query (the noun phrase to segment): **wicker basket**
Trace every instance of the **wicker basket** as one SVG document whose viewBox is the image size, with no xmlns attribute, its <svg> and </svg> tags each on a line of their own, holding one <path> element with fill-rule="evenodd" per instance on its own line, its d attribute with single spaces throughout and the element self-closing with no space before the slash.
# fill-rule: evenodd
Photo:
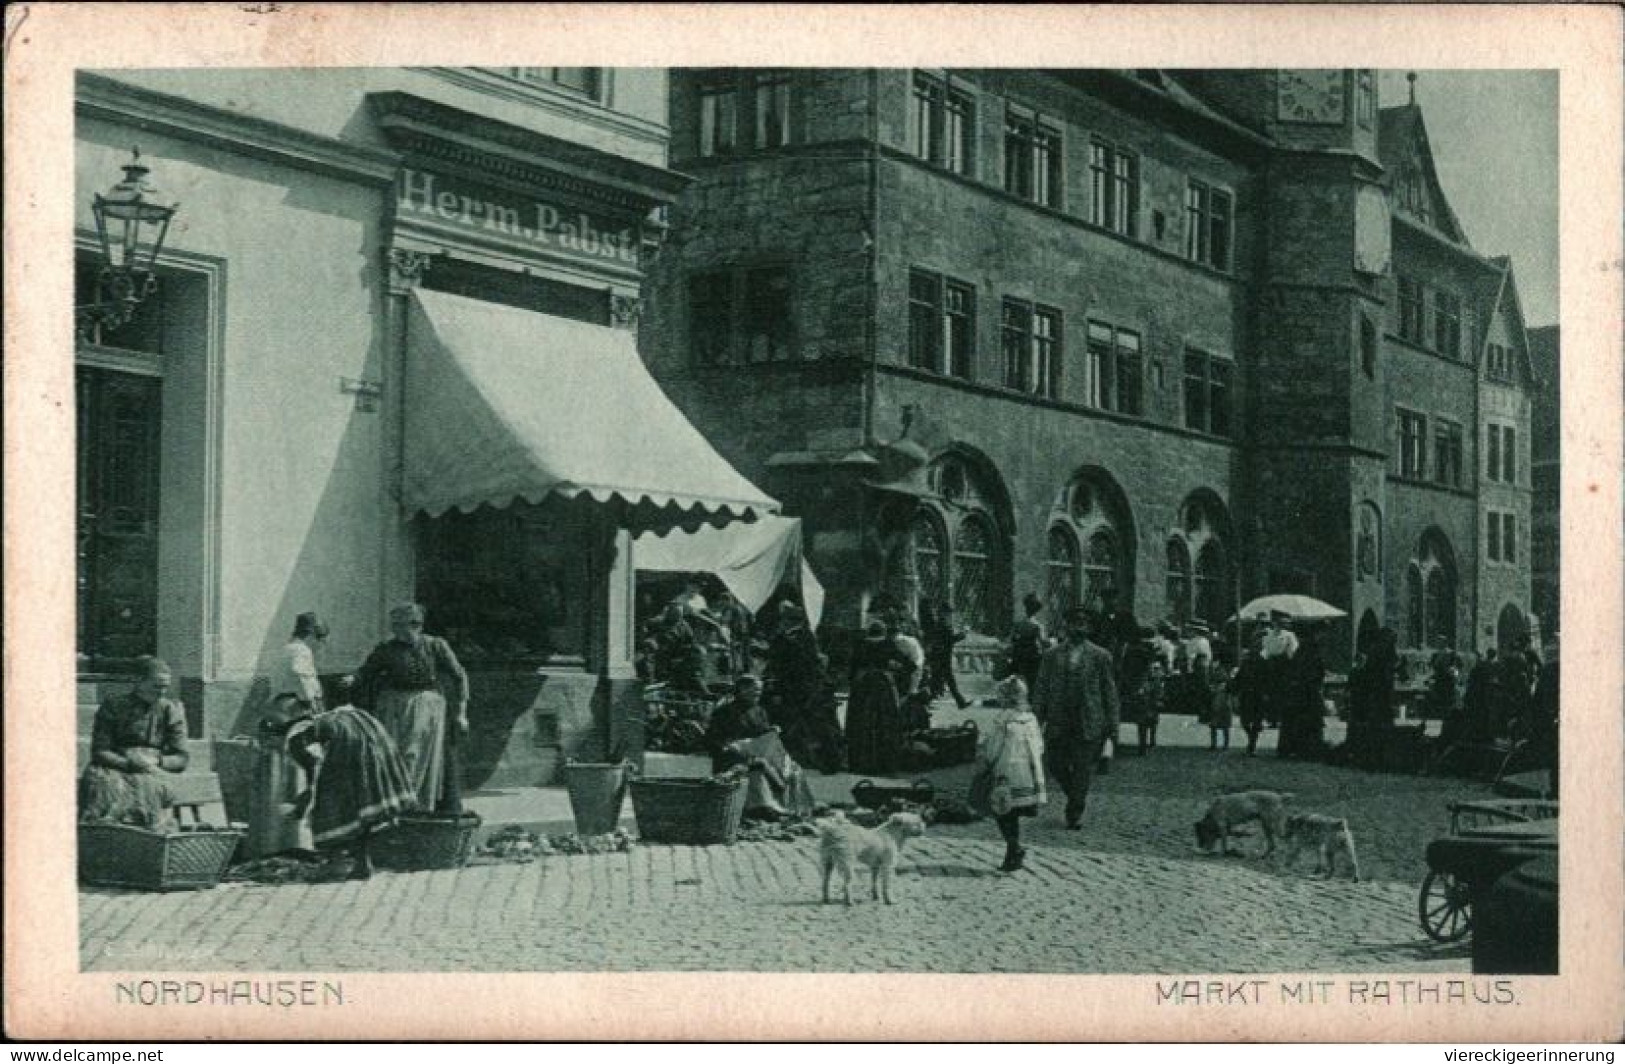
<svg viewBox="0 0 1625 1064">
<path fill-rule="evenodd" d="M 245 833 L 235 829 L 182 829 L 162 832 L 140 827 L 109 823 L 87 823 L 78 825 L 78 864 L 80 881 L 85 884 L 159 891 L 206 889 L 216 886 Z"/>
<path fill-rule="evenodd" d="M 472 851 L 475 833 L 482 822 L 478 814 L 466 812 L 461 814 L 428 815 L 424 814 L 401 816 L 392 829 L 380 832 L 372 842 L 371 855 L 377 866 L 395 871 L 411 871 L 460 868 L 466 863 Z"/>
<path fill-rule="evenodd" d="M 730 779 L 656 778 L 634 778 L 630 784 L 633 807 L 641 840 L 645 842 L 691 845 L 732 844 L 735 840 L 744 808 L 747 778 L 743 775 Z"/>
<path fill-rule="evenodd" d="M 565 764 L 563 771 L 577 834 L 584 837 L 613 833 L 618 828 L 627 788 L 628 766 L 624 764 L 572 763 Z"/>
</svg>

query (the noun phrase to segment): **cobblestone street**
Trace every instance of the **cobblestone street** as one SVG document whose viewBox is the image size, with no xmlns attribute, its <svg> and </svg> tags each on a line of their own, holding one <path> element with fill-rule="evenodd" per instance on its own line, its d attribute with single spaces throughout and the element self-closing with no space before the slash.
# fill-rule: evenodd
<svg viewBox="0 0 1625 1064">
<path fill-rule="evenodd" d="M 1003 851 L 992 823 L 934 827 L 905 851 L 894 907 L 869 901 L 866 883 L 855 908 L 820 904 L 815 840 L 753 842 L 714 848 L 640 846 L 620 855 L 548 856 L 529 864 L 474 864 L 458 871 L 379 875 L 361 884 L 287 885 L 226 884 L 209 892 L 162 894 L 80 891 L 82 960 L 85 970 L 526 971 L 575 970 L 1153 973 L 1307 971 L 1467 971 L 1467 947 L 1432 945 L 1417 926 L 1415 902 L 1426 842 L 1447 828 L 1446 802 L 1487 793 L 1467 781 L 1377 775 L 1187 746 L 1119 757 L 1115 770 L 1098 780 L 1082 832 L 1061 831 L 1056 803 L 1026 829 L 1030 868 L 1010 876 L 993 871 Z M 1294 792 L 1293 808 L 1345 815 L 1354 829 L 1366 882 L 1311 880 L 1310 867 L 1278 871 L 1259 859 L 1196 854 L 1191 826 L 1213 793 L 1247 785 Z M 963 788 L 968 767 L 933 774 L 941 793 Z M 1262 845 L 1255 835 L 1239 842 L 1249 856 Z M 1181 724 L 1164 720 L 1171 741 L 1180 741 Z M 1199 738 L 1186 721 L 1187 744 Z"/>
</svg>

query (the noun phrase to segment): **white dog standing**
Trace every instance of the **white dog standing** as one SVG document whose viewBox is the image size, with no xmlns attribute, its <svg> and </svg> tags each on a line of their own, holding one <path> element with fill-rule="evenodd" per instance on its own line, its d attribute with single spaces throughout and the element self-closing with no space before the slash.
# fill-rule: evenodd
<svg viewBox="0 0 1625 1064">
<path fill-rule="evenodd" d="M 823 902 L 830 903 L 830 881 L 836 871 L 841 875 L 844 900 L 848 906 L 853 904 L 851 884 L 855 863 L 861 863 L 870 869 L 873 898 L 893 904 L 892 883 L 898 857 L 906 840 L 924 834 L 925 825 L 919 814 L 902 812 L 893 814 L 877 828 L 867 829 L 847 821 L 842 813 L 818 822 Z"/>
</svg>

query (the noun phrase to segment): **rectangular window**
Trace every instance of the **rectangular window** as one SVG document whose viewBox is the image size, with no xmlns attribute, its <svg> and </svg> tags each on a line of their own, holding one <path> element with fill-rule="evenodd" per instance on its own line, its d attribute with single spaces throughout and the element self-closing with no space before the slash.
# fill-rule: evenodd
<svg viewBox="0 0 1625 1064">
<path fill-rule="evenodd" d="M 1088 325 L 1088 346 L 1086 372 L 1086 405 L 1097 408 L 1108 408 L 1107 396 L 1113 392 L 1112 383 L 1114 372 L 1115 353 L 1112 328 L 1108 325 L 1091 321 Z"/>
<path fill-rule="evenodd" d="M 1460 358 L 1461 324 L 1461 306 L 1459 297 L 1437 289 L 1434 293 L 1434 349 L 1451 358 Z"/>
<path fill-rule="evenodd" d="M 915 75 L 913 107 L 910 129 L 910 150 L 918 158 L 957 173 L 969 173 L 973 128 L 971 99 L 967 94 L 950 88 L 939 79 L 924 75 Z"/>
<path fill-rule="evenodd" d="M 1497 380 L 1506 381 L 1512 379 L 1512 363 L 1511 350 L 1508 346 L 1497 343 L 1492 343 L 1488 345 L 1487 358 L 1487 372 L 1490 377 Z"/>
<path fill-rule="evenodd" d="M 1030 356 L 1032 333 L 1032 310 L 1030 304 L 1007 299 L 1002 304 L 1001 329 L 1005 362 L 1005 387 L 1024 391 L 1028 389 L 1030 377 Z"/>
<path fill-rule="evenodd" d="M 1461 425 L 1440 419 L 1435 427 L 1435 480 L 1442 485 L 1458 488 L 1462 486 L 1462 476 L 1464 445 L 1464 433 Z"/>
<path fill-rule="evenodd" d="M 914 367 L 964 379 L 971 379 L 974 348 L 974 289 L 970 286 L 927 271 L 913 270 L 910 276 L 910 364 Z"/>
<path fill-rule="evenodd" d="M 1050 398 L 1058 397 L 1060 390 L 1060 372 L 1062 364 L 1062 328 L 1060 311 L 1049 308 L 1035 308 L 1032 350 L 1034 393 Z"/>
<path fill-rule="evenodd" d="M 744 278 L 744 298 L 741 317 L 741 326 L 747 360 L 753 364 L 785 360 L 791 357 L 790 327 L 791 319 L 790 282 L 789 271 L 783 267 L 749 271 Z"/>
<path fill-rule="evenodd" d="M 1488 480 L 1494 481 L 1499 479 L 1501 466 L 1500 453 L 1500 426 L 1491 424 L 1486 427 L 1486 458 L 1485 475 Z"/>
<path fill-rule="evenodd" d="M 1192 349 L 1185 354 L 1185 427 L 1217 435 L 1228 436 L 1231 430 L 1231 394 L 1232 364 L 1201 351 Z"/>
<path fill-rule="evenodd" d="M 754 110 L 755 114 L 754 147 L 761 149 L 781 147 L 789 143 L 790 118 L 789 114 L 790 96 L 790 78 L 787 72 L 765 72 L 754 75 Z"/>
<path fill-rule="evenodd" d="M 942 337 L 938 326 L 941 301 L 941 278 L 936 275 L 916 270 L 910 273 L 910 365 L 916 368 L 936 371 L 939 367 Z"/>
<path fill-rule="evenodd" d="M 1358 70 L 1356 77 L 1356 117 L 1361 128 L 1371 129 L 1374 125 L 1378 106 L 1377 90 L 1374 72 L 1370 70 Z"/>
<path fill-rule="evenodd" d="M 509 77 L 533 84 L 548 84 L 572 90 L 596 99 L 600 95 L 601 77 L 601 68 L 590 67 L 574 68 L 531 68 L 516 67 L 502 69 Z"/>
<path fill-rule="evenodd" d="M 974 348 L 974 291 L 970 286 L 949 280 L 945 287 L 946 298 L 943 318 L 944 346 L 949 360 L 942 371 L 957 378 L 971 380 Z"/>
<path fill-rule="evenodd" d="M 702 80 L 698 88 L 699 121 L 698 126 L 698 154 L 704 157 L 726 155 L 744 151 L 781 147 L 792 142 L 791 113 L 792 71 L 740 69 L 719 72 Z"/>
<path fill-rule="evenodd" d="M 1501 561 L 1501 547 L 1500 543 L 1501 531 L 1501 516 L 1498 512 L 1490 511 L 1486 522 L 1487 538 L 1486 548 L 1489 561 Z"/>
<path fill-rule="evenodd" d="M 1503 469 L 1502 480 L 1510 484 L 1516 484 L 1518 475 L 1518 459 L 1516 433 L 1514 428 L 1508 426 L 1503 428 L 1502 453 Z"/>
<path fill-rule="evenodd" d="M 689 334 L 692 357 L 698 365 L 722 365 L 755 364 L 788 360 L 794 357 L 792 338 L 791 278 L 789 270 L 783 266 L 736 271 L 709 271 L 691 276 L 689 296 Z"/>
<path fill-rule="evenodd" d="M 1090 220 L 1094 224 L 1126 236 L 1136 236 L 1138 205 L 1138 158 L 1098 138 L 1091 143 L 1091 184 L 1092 196 Z"/>
<path fill-rule="evenodd" d="M 732 154 L 738 146 L 738 93 L 736 80 L 731 76 L 701 82 L 698 88 L 700 113 L 698 154 L 707 157 Z"/>
<path fill-rule="evenodd" d="M 1399 301 L 1399 337 L 1412 343 L 1420 344 L 1424 342 L 1424 312 L 1423 289 L 1421 283 L 1412 278 L 1402 276 L 1398 279 Z"/>
<path fill-rule="evenodd" d="M 1007 114 L 1005 129 L 1005 188 L 1008 192 L 1043 205 L 1055 207 L 1059 205 L 1061 186 L 1061 139 L 1059 133 L 1034 116 L 1011 111 Z"/>
<path fill-rule="evenodd" d="M 1060 361 L 1061 317 L 1057 310 L 1007 298 L 1002 305 L 1001 327 L 1005 366 L 1005 387 L 1051 398 L 1058 394 Z"/>
<path fill-rule="evenodd" d="M 463 663 L 581 663 L 591 651 L 593 585 L 605 575 L 583 561 L 595 555 L 593 519 L 582 509 L 551 500 L 535 505 L 519 502 L 500 509 L 485 506 L 468 515 L 451 508 L 443 516 L 422 522 L 418 543 L 417 588 L 422 601 L 433 614 L 436 632 L 448 640 Z"/>
<path fill-rule="evenodd" d="M 1186 254 L 1189 259 L 1220 269 L 1229 269 L 1231 221 L 1231 199 L 1230 194 L 1193 179 L 1188 185 L 1186 199 Z"/>
<path fill-rule="evenodd" d="M 1508 563 L 1517 563 L 1517 532 L 1516 515 L 1512 513 L 1506 513 L 1502 515 L 1504 524 L 1502 538 L 1502 560 Z"/>
<path fill-rule="evenodd" d="M 691 356 L 699 365 L 719 365 L 731 362 L 731 276 L 725 272 L 709 272 L 694 275 L 690 278 L 689 321 Z"/>
<path fill-rule="evenodd" d="M 1139 334 L 1119 328 L 1116 332 L 1116 364 L 1115 381 L 1117 392 L 1117 410 L 1122 413 L 1139 416 L 1141 412 L 1141 347 Z"/>
<path fill-rule="evenodd" d="M 1400 476 L 1409 479 L 1421 479 L 1425 476 L 1426 464 L 1426 421 L 1425 416 L 1401 409 L 1398 413 L 1399 429 L 1399 440 Z"/>
<path fill-rule="evenodd" d="M 1086 363 L 1085 402 L 1090 406 L 1136 416 L 1141 414 L 1141 338 L 1138 333 L 1097 321 L 1090 321 L 1087 328 L 1088 346 Z"/>
</svg>

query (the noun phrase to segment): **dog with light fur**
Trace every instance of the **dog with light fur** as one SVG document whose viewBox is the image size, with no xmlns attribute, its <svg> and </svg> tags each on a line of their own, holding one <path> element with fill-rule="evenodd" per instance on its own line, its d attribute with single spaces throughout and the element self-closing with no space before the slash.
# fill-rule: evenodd
<svg viewBox="0 0 1625 1064">
<path fill-rule="evenodd" d="M 1353 882 L 1360 882 L 1361 878 L 1352 835 L 1346 819 L 1315 813 L 1291 814 L 1287 819 L 1283 847 L 1282 868 L 1290 868 L 1304 848 L 1313 848 L 1317 854 L 1317 863 L 1314 875 L 1330 879 L 1335 874 L 1339 855 L 1344 858 Z"/>
<path fill-rule="evenodd" d="M 820 845 L 823 903 L 831 902 L 831 880 L 834 875 L 840 874 L 845 905 L 853 905 L 852 880 L 857 865 L 862 864 L 870 870 L 873 898 L 893 904 L 892 887 L 898 857 L 907 839 L 924 835 L 925 823 L 919 814 L 910 812 L 894 813 L 872 830 L 848 821 L 838 810 L 832 817 L 817 822 Z"/>
<path fill-rule="evenodd" d="M 1274 854 L 1277 840 L 1284 836 L 1287 818 L 1284 804 L 1292 798 L 1291 794 L 1260 790 L 1221 794 L 1213 799 L 1204 816 L 1194 825 L 1199 850 L 1205 853 L 1231 854 L 1230 842 L 1232 830 L 1240 825 L 1255 822 L 1260 825 L 1265 843 L 1264 858 Z"/>
</svg>

